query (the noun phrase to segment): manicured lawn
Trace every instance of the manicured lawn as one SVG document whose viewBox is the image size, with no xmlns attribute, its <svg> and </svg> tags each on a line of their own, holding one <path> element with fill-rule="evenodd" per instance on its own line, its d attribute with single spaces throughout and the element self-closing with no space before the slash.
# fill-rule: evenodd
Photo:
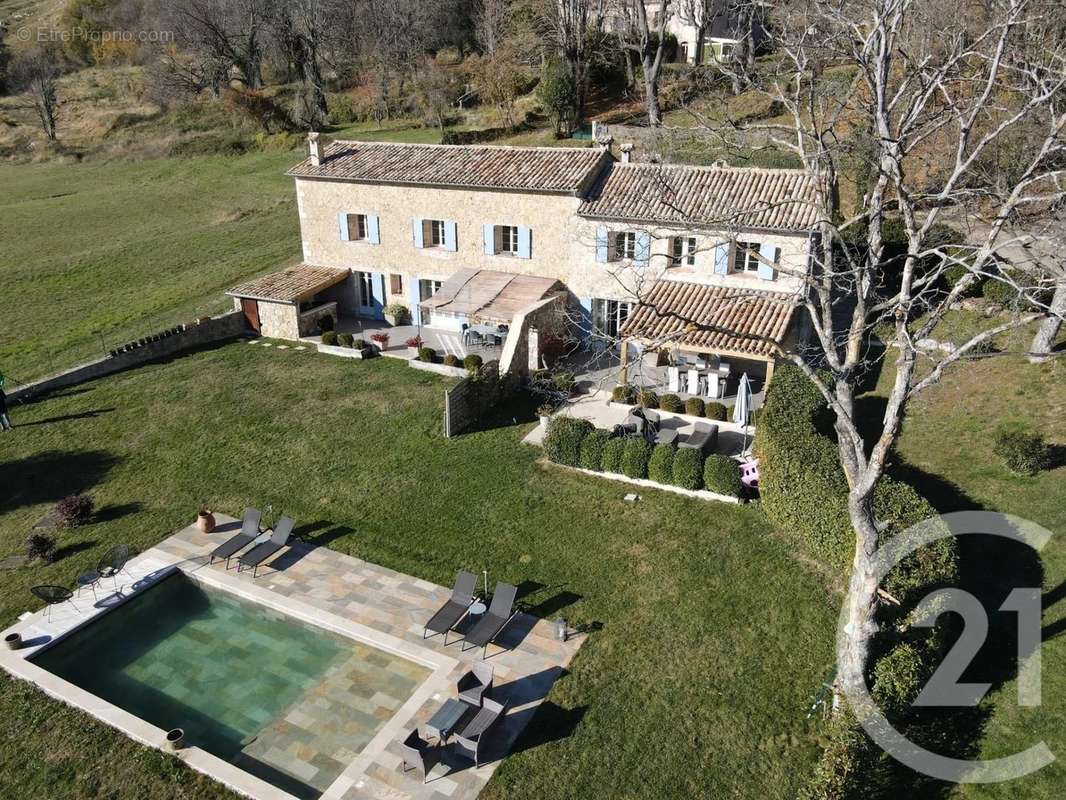
<svg viewBox="0 0 1066 800">
<path fill-rule="evenodd" d="M 978 711 L 977 757 L 988 759 L 1017 753 L 1043 740 L 1060 759 L 1066 754 L 1066 602 L 1066 470 L 1061 453 L 1066 442 L 1066 363 L 1032 365 L 1017 357 L 988 359 L 950 371 L 942 383 L 917 400 L 906 419 L 898 452 L 908 477 L 942 510 L 982 509 L 1013 514 L 1043 525 L 1055 535 L 1038 558 L 1025 548 L 999 549 L 995 555 L 971 548 L 968 571 L 978 582 L 1044 586 L 1042 705 L 1038 708 L 1019 708 L 1013 668 L 999 682 L 986 652 L 975 668 L 986 676 L 966 676 L 967 680 L 991 680 L 997 684 Z M 1041 432 L 1057 447 L 1057 468 L 1030 478 L 1011 475 L 992 451 L 992 434 L 1001 425 L 1028 427 Z M 1014 783 L 958 786 L 952 796 L 966 798 L 1022 798 L 1040 800 L 1063 797 L 1066 771 L 1060 760 L 1039 772 Z M 1001 655 L 1016 646 L 1011 630 L 1002 643 Z M 887 390 L 892 370 L 888 366 L 880 378 L 880 390 Z M 992 615 L 993 626 L 1006 615 Z"/>
<path fill-rule="evenodd" d="M 60 561 L 1 573 L 0 617 L 6 624 L 35 604 L 27 588 L 41 582 L 69 583 L 114 541 L 144 548 L 189 522 L 201 502 L 232 514 L 253 503 L 271 518 L 290 513 L 316 543 L 440 583 L 450 583 L 456 568 L 488 569 L 490 579 L 523 584 L 525 603 L 538 613 L 595 629 L 515 752 L 501 767 L 483 796 L 494 798 L 682 797 L 785 798 L 793 795 L 817 756 L 816 728 L 804 715 L 830 665 L 837 603 L 771 532 L 756 508 L 711 504 L 648 491 L 637 505 L 624 503 L 619 485 L 545 466 L 520 442 L 526 423 L 445 440 L 440 436 L 441 398 L 448 381 L 385 359 L 363 362 L 235 344 L 88 384 L 32 406 L 14 408 L 15 432 L 0 438 L 0 555 L 19 553 L 30 526 L 65 493 L 88 490 L 101 508 L 100 521 L 62 534 Z M 0 681 L 0 710 L 9 722 L 0 747 L 0 796 L 94 797 L 177 796 L 174 771 L 121 736 L 64 709 L 61 724 L 29 725 L 62 707 L 4 676 Z M 180 796 L 225 796 L 194 782 Z M 45 754 L 61 761 L 64 769 L 41 776 Z"/>
</svg>

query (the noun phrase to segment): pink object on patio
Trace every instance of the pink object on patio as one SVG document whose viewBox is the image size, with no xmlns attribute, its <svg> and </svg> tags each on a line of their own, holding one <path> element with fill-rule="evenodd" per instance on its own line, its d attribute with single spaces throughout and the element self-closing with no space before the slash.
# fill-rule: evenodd
<svg viewBox="0 0 1066 800">
<path fill-rule="evenodd" d="M 740 464 L 741 472 L 741 476 L 743 485 L 749 488 L 758 488 L 759 480 L 758 460 L 754 459 Z"/>
</svg>

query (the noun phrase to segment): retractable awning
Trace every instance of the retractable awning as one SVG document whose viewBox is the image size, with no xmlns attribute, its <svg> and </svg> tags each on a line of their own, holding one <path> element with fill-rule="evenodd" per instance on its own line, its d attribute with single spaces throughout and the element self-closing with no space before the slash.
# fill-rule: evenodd
<svg viewBox="0 0 1066 800">
<path fill-rule="evenodd" d="M 432 297 L 420 303 L 420 307 L 436 312 L 503 322 L 508 322 L 518 313 L 532 304 L 563 288 L 555 279 L 488 270 L 461 269 L 448 278 Z"/>
</svg>

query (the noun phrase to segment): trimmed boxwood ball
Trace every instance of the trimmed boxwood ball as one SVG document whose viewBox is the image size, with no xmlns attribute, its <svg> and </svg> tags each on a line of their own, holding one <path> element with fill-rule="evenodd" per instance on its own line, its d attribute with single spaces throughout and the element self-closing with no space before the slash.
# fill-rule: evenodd
<svg viewBox="0 0 1066 800">
<path fill-rule="evenodd" d="M 338 335 L 332 331 L 326 331 L 321 334 L 321 343 L 328 346 L 336 346 L 338 343 Z"/>
<path fill-rule="evenodd" d="M 602 457 L 604 448 L 610 439 L 610 432 L 602 429 L 597 429 L 587 435 L 581 445 L 580 452 L 580 466 L 585 469 L 596 471 L 602 471 Z"/>
<path fill-rule="evenodd" d="M 661 443 L 655 445 L 648 463 L 648 479 L 663 484 L 670 484 L 672 480 L 673 463 L 675 454 L 674 445 Z"/>
<path fill-rule="evenodd" d="M 454 354 L 449 353 L 444 357 L 443 362 L 446 366 L 457 367 L 461 365 L 459 358 Z"/>
<path fill-rule="evenodd" d="M 436 352 L 433 348 L 425 347 L 421 347 L 418 351 L 418 359 L 423 362 L 431 363 L 435 361 L 436 357 Z"/>
<path fill-rule="evenodd" d="M 352 346 L 356 349 L 365 350 L 368 346 L 366 339 L 358 338 L 354 340 Z"/>
<path fill-rule="evenodd" d="M 993 452 L 1000 457 L 1011 472 L 1022 475 L 1033 475 L 1049 467 L 1051 461 L 1049 448 L 1041 435 L 1015 431 L 1004 431 L 997 434 L 994 439 Z"/>
<path fill-rule="evenodd" d="M 664 411 L 678 413 L 680 413 L 683 407 L 680 399 L 677 394 L 668 393 L 661 396 L 659 403 L 659 408 Z"/>
<path fill-rule="evenodd" d="M 701 450 L 694 448 L 678 448 L 673 458 L 672 471 L 672 484 L 684 489 L 697 490 L 703 485 L 703 455 Z"/>
<path fill-rule="evenodd" d="M 635 403 L 636 393 L 635 387 L 628 384 L 619 384 L 614 387 L 612 391 L 612 402 L 631 404 Z"/>
<path fill-rule="evenodd" d="M 463 361 L 463 366 L 471 373 L 476 372 L 483 364 L 483 360 L 481 356 L 477 354 L 468 354 Z"/>
<path fill-rule="evenodd" d="M 641 437 L 633 437 L 626 440 L 623 452 L 621 466 L 623 474 L 631 478 L 642 479 L 648 477 L 648 469 L 651 453 L 651 445 Z"/>
<path fill-rule="evenodd" d="M 707 457 L 704 466 L 704 483 L 707 490 L 726 496 L 739 497 L 743 488 L 738 463 L 727 455 L 713 454 Z"/>
<path fill-rule="evenodd" d="M 659 402 L 658 396 L 654 391 L 647 389 L 642 389 L 637 393 L 636 400 L 637 404 L 644 408 L 651 409 L 658 408 Z"/>
<path fill-rule="evenodd" d="M 685 413 L 692 416 L 703 417 L 705 412 L 705 403 L 701 398 L 695 397 L 691 397 L 685 401 Z"/>
<path fill-rule="evenodd" d="M 621 473 L 622 469 L 622 462 L 625 445 L 627 440 L 624 438 L 613 438 L 606 442 L 602 450 L 601 457 L 601 468 L 603 472 Z"/>
<path fill-rule="evenodd" d="M 725 421 L 727 414 L 727 409 L 725 405 L 719 402 L 710 402 L 705 404 L 704 415 L 709 419 L 720 421 Z"/>
<path fill-rule="evenodd" d="M 349 333 L 342 333 L 337 336 L 339 345 L 345 347 L 352 347 L 354 342 L 354 336 Z"/>
<path fill-rule="evenodd" d="M 544 439 L 544 449 L 550 460 L 556 463 L 571 466 L 579 466 L 581 446 L 584 440 L 595 428 L 588 420 L 565 416 L 557 416 L 550 419 Z"/>
</svg>

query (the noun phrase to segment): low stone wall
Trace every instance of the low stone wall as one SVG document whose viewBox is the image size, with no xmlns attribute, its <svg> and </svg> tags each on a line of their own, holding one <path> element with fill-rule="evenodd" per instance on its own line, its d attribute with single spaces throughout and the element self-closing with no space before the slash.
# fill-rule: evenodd
<svg viewBox="0 0 1066 800">
<path fill-rule="evenodd" d="M 444 435 L 450 438 L 460 434 L 475 424 L 484 409 L 479 407 L 477 393 L 478 389 L 472 377 L 466 377 L 454 386 L 445 391 L 444 406 Z M 485 371 L 499 371 L 499 361 L 486 362 L 481 369 Z"/>
<path fill-rule="evenodd" d="M 360 360 L 372 357 L 376 355 L 374 349 L 369 347 L 364 349 L 359 349 L 341 346 L 327 345 L 320 343 L 316 346 L 319 353 L 331 355 L 345 358 L 360 359 Z"/>
<path fill-rule="evenodd" d="M 189 325 L 171 335 L 113 355 L 82 364 L 49 377 L 21 387 L 9 394 L 10 400 L 24 400 L 45 393 L 96 379 L 201 346 L 238 338 L 249 331 L 246 320 L 241 312 L 236 311 Z"/>
<path fill-rule="evenodd" d="M 297 324 L 299 337 L 319 334 L 318 321 L 324 317 L 331 316 L 336 324 L 338 317 L 337 302 L 329 302 L 301 314 L 297 314 Z"/>
</svg>

